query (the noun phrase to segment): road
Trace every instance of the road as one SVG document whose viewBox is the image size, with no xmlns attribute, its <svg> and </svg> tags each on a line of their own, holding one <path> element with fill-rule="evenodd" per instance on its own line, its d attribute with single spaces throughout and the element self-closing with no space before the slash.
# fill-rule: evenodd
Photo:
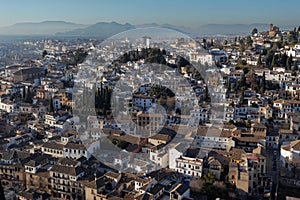
<svg viewBox="0 0 300 200">
<path fill-rule="evenodd" d="M 280 153 L 277 149 L 275 150 L 269 150 L 267 153 L 267 173 L 271 175 L 272 175 L 272 179 L 271 194 L 271 200 L 275 200 L 277 199 L 277 195 L 278 183 L 280 171 Z"/>
</svg>

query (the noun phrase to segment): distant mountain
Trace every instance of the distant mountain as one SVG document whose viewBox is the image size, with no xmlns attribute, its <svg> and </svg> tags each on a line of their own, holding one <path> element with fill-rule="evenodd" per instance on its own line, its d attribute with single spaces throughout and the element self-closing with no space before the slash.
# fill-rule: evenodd
<svg viewBox="0 0 300 200">
<path fill-rule="evenodd" d="M 0 28 L 0 35 L 49 35 L 53 35 L 58 32 L 63 32 L 70 31 L 75 29 L 87 27 L 87 25 L 73 23 L 62 21 L 42 21 L 44 22 L 34 23 L 29 22 L 23 23 L 18 23 L 11 26 L 5 27 Z"/>
<path fill-rule="evenodd" d="M 186 34 L 190 34 L 192 29 L 185 27 L 181 26 L 177 26 L 170 24 L 160 24 L 154 23 L 150 23 L 148 24 L 144 24 L 135 26 L 138 28 L 154 27 L 156 27 L 165 28 L 180 32 Z"/>
<path fill-rule="evenodd" d="M 258 31 L 265 31 L 269 30 L 269 24 L 256 23 L 254 24 L 209 24 L 203 25 L 196 29 L 192 31 L 193 34 L 204 35 L 243 35 L 250 34 L 254 27 L 258 29 Z"/>
<path fill-rule="evenodd" d="M 87 37 L 96 37 L 104 39 L 108 37 L 112 36 L 118 33 L 135 28 L 136 27 L 128 23 L 124 24 L 120 24 L 115 22 L 106 23 L 108 22 L 100 22 L 93 25 L 87 26 L 89 27 L 81 28 L 62 33 L 58 33 L 55 35 L 60 36 L 68 36 Z"/>
<path fill-rule="evenodd" d="M 134 26 L 134 25 L 128 23 L 122 24 L 115 22 L 100 22 L 92 25 L 88 25 L 72 23 L 63 21 L 44 21 L 37 23 L 18 23 L 14 25 L 6 27 L 0 27 L 0 36 L 8 36 L 10 37 L 15 36 L 19 37 L 20 36 L 52 36 L 60 38 L 61 37 L 77 37 L 88 38 L 95 37 L 103 39 L 114 35 L 121 32 L 136 28 L 154 27 L 167 28 L 185 34 L 192 36 L 221 35 L 245 35 L 250 34 L 254 27 L 260 31 L 264 31 L 269 30 L 269 24 L 260 23 L 248 24 L 210 24 L 202 25 L 197 28 L 189 28 L 182 26 L 176 26 L 169 24 L 161 24 L 153 23 L 138 25 Z M 286 30 L 294 28 L 292 27 L 286 27 L 278 25 L 281 30 Z"/>
</svg>

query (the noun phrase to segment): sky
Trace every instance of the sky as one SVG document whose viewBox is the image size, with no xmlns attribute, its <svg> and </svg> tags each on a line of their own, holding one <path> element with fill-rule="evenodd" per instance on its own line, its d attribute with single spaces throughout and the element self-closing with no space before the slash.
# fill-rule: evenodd
<svg viewBox="0 0 300 200">
<path fill-rule="evenodd" d="M 53 21 L 65 21 L 84 24 L 91 24 L 99 22 L 108 22 L 115 21 L 119 23 L 130 23 L 134 25 L 138 25 L 148 23 L 155 23 L 162 24 L 167 23 L 180 26 L 195 28 L 205 24 L 230 24 L 273 23 L 277 25 L 300 25 L 300 13 L 298 10 L 300 6 L 300 1 L 296 0 L 250 0 L 246 1 L 238 0 L 141 0 L 53 0 L 49 1 L 37 0 L 0 0 L 0 27 L 7 26 L 22 22 L 39 22 L 48 20 Z"/>
</svg>

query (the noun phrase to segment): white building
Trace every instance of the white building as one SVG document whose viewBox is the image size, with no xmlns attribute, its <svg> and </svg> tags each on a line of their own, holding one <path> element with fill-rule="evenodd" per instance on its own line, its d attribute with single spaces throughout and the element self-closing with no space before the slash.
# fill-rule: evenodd
<svg viewBox="0 0 300 200">
<path fill-rule="evenodd" d="M 140 94 L 135 94 L 133 97 L 133 106 L 138 107 L 145 109 L 150 108 L 154 102 L 154 98 L 152 97 Z"/>
<path fill-rule="evenodd" d="M 230 147 L 234 147 L 235 143 L 232 139 L 232 135 L 231 131 L 226 130 L 222 130 L 214 128 L 208 129 L 208 127 L 200 127 L 197 132 L 195 137 L 193 143 L 195 146 L 199 146 L 205 148 L 210 148 L 226 150 L 232 148 Z"/>
<path fill-rule="evenodd" d="M 53 143 L 44 143 L 42 146 L 42 152 L 45 154 L 47 154 L 57 158 L 62 158 L 64 156 L 63 151 L 64 153 L 63 149 L 64 145 L 63 144 Z"/>
<path fill-rule="evenodd" d="M 159 167 L 163 167 L 164 168 L 168 166 L 169 164 L 169 153 L 165 150 L 162 148 L 163 149 L 153 150 L 155 149 L 151 150 L 150 150 L 149 154 L 150 160 L 156 163 Z"/>
<path fill-rule="evenodd" d="M 45 116 L 45 122 L 44 123 L 52 127 L 54 127 L 58 120 L 58 118 L 53 115 L 47 114 Z"/>
<path fill-rule="evenodd" d="M 100 146 L 100 144 L 99 142 L 95 142 L 87 148 L 85 145 L 77 143 L 70 142 L 66 144 L 63 149 L 64 151 L 64 157 L 66 158 L 70 158 L 77 159 L 83 156 L 87 158 L 88 159 L 90 158 L 92 154 L 98 150 L 99 150 Z"/>
<path fill-rule="evenodd" d="M 6 112 L 10 113 L 15 111 L 17 107 L 16 103 L 13 102 L 9 100 L 2 100 L 0 97 L 0 110 L 6 111 Z"/>
<path fill-rule="evenodd" d="M 300 140 L 295 140 L 297 141 L 292 141 L 290 144 L 281 146 L 281 152 L 280 150 L 281 156 L 281 161 L 285 164 L 287 161 L 292 162 L 299 162 L 300 165 Z"/>
<path fill-rule="evenodd" d="M 187 175 L 185 176 L 201 177 L 202 175 L 202 173 L 203 159 L 186 157 L 184 156 L 182 156 L 176 159 L 176 165 L 175 170 L 180 173 Z"/>
</svg>

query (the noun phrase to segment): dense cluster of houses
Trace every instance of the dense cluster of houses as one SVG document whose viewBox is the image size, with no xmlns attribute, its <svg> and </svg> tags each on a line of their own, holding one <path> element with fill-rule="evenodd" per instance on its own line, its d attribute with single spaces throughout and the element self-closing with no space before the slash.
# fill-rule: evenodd
<svg viewBox="0 0 300 200">
<path fill-rule="evenodd" d="M 87 115 L 85 122 L 73 114 L 73 109 L 77 106 L 73 98 L 74 81 L 83 65 L 66 65 L 61 58 L 68 60 L 69 53 L 54 53 L 60 51 L 66 51 L 49 42 L 43 47 L 50 52 L 47 56 L 23 65 L 10 65 L 0 69 L 0 173 L 1 183 L 8 199 L 12 196 L 22 200 L 37 199 L 92 199 L 97 200 L 112 199 L 176 199 L 180 200 L 193 198 L 190 183 L 207 175 L 213 175 L 215 181 L 225 181 L 235 186 L 234 192 L 241 198 L 248 196 L 269 197 L 274 190 L 274 185 L 282 183 L 292 186 L 300 186 L 300 123 L 299 70 L 290 71 L 282 67 L 266 68 L 256 67 L 259 57 L 256 49 L 266 49 L 283 34 L 277 27 L 272 26 L 267 37 L 263 32 L 252 35 L 253 47 L 243 51 L 234 49 L 226 44 L 222 50 L 215 48 L 203 51 L 197 47 L 197 42 L 178 39 L 168 45 L 182 52 L 187 47 L 192 48 L 191 52 L 184 52 L 191 61 L 197 61 L 210 66 L 217 62 L 220 66 L 221 83 L 230 87 L 210 95 L 219 100 L 226 97 L 226 102 L 217 103 L 224 106 L 223 120 L 224 124 L 213 123 L 215 114 L 208 102 L 207 86 L 188 65 L 159 72 L 152 72 L 145 68 L 146 60 L 130 61 L 112 69 L 112 66 L 104 70 L 103 77 L 97 82 L 87 84 L 109 88 L 116 85 L 115 101 L 121 107 L 118 120 L 110 116 L 102 116 L 96 113 Z M 258 92 L 252 88 L 246 88 L 239 93 L 237 83 L 248 77 L 246 72 L 236 66 L 240 60 L 244 60 L 252 71 L 257 82 L 278 85 L 276 89 L 265 88 L 263 92 Z M 100 141 L 104 137 L 108 137 L 121 147 L 120 157 L 107 154 L 110 164 L 98 159 L 96 155 L 101 149 Z M 175 97 L 167 96 L 162 100 L 161 95 L 151 94 L 151 83 L 154 79 L 170 89 L 177 89 Z M 148 162 L 141 159 L 132 166 L 129 152 L 142 153 L 158 168 L 149 170 Z M 292 54 L 294 62 L 298 63 L 298 44 L 288 48 L 276 49 L 277 53 Z M 174 86 L 174 70 L 182 75 L 189 84 Z M 169 64 L 176 64 L 177 56 L 167 51 L 165 58 Z M 105 48 L 102 54 L 110 58 L 114 56 L 114 48 Z M 119 85 L 134 90 L 130 99 Z M 82 138 L 83 133 L 89 141 L 93 141 L 92 145 L 87 145 Z M 134 174 L 115 169 L 113 166 L 123 169 L 134 170 Z M 186 104 L 190 106 L 190 112 L 183 112 Z M 165 108 L 166 112 L 154 113 L 155 110 Z M 93 49 L 93 45 L 87 44 L 86 48 Z M 126 108 L 121 102 L 127 100 Z M 146 45 L 151 46 L 149 38 Z M 146 83 L 136 88 L 141 82 Z M 131 70 L 129 75 L 124 72 Z"/>
</svg>

